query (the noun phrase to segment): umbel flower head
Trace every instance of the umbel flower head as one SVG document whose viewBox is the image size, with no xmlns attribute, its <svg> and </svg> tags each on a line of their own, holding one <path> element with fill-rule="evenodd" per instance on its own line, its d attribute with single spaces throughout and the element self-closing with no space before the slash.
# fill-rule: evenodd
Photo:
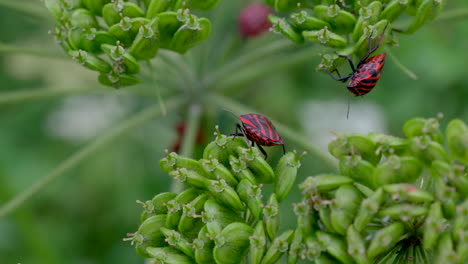
<svg viewBox="0 0 468 264">
<path fill-rule="evenodd" d="M 369 36 L 373 41 L 382 34 L 386 25 L 390 24 L 385 33 L 386 37 L 384 43 L 395 44 L 399 41 L 392 32 L 398 32 L 404 34 L 412 34 L 425 24 L 438 16 L 448 0 L 423 0 L 419 1 L 405 0 L 332 0 L 327 1 L 283 0 L 266 0 L 266 3 L 279 12 L 289 12 L 289 17 L 270 15 L 270 20 L 273 25 L 273 30 L 285 36 L 298 44 L 303 44 L 307 40 L 335 50 L 323 54 L 324 60 L 317 68 L 332 70 L 345 60 L 337 58 L 336 53 L 347 56 L 355 55 L 361 59 L 368 50 L 368 42 Z M 393 29 L 392 24 L 398 20 L 398 26 Z M 408 15 L 413 19 L 407 20 Z M 331 62 L 330 57 L 334 58 Z M 409 21 L 406 23 L 400 22 Z"/>
<path fill-rule="evenodd" d="M 167 49 L 183 54 L 208 37 L 210 33 L 211 23 L 207 18 L 200 18 L 190 13 L 190 10 L 211 10 L 220 0 L 163 1 L 157 0 L 134 1 L 112 0 L 45 0 L 45 4 L 58 23 L 51 32 L 65 51 L 69 55 L 84 66 L 99 73 L 98 79 L 102 84 L 117 87 L 133 85 L 140 81 L 135 75 L 140 72 L 139 61 L 152 59 L 156 56 L 159 49 Z"/>
<path fill-rule="evenodd" d="M 468 169 L 468 126 L 460 120 L 453 120 L 448 124 L 443 137 L 437 119 L 416 118 L 406 122 L 403 128 L 405 139 L 372 132 L 368 136 L 338 134 L 336 139 L 329 144 L 329 151 L 339 161 L 339 171 L 307 177 L 299 186 L 304 198 L 292 206 L 298 220 L 295 228 L 281 232 L 281 204 L 294 185 L 302 156 L 290 151 L 282 156 L 273 169 L 255 147 L 249 147 L 243 138 L 226 136 L 216 131 L 216 139 L 205 147 L 203 159 L 195 160 L 170 153 L 159 162 L 160 167 L 175 179 L 186 184 L 187 189 L 178 194 L 168 192 L 157 194 L 152 200 L 142 203 L 141 226 L 125 240 L 131 240 L 140 256 L 153 259 L 157 263 L 215 263 L 219 264 L 250 263 L 283 263 L 281 259 L 287 259 L 287 263 L 295 263 L 301 260 L 322 263 L 468 263 Z M 267 194 L 264 187 L 273 184 L 272 193 Z"/>
</svg>

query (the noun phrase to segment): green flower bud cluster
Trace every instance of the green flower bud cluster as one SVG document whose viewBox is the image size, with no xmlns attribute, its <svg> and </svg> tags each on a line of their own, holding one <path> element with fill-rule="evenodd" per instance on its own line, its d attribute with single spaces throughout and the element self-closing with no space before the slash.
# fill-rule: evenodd
<svg viewBox="0 0 468 264">
<path fill-rule="evenodd" d="M 266 0 L 266 3 L 279 12 L 290 12 L 288 18 L 271 15 L 270 19 L 273 31 L 283 34 L 297 44 L 302 44 L 307 40 L 336 50 L 338 54 L 350 56 L 355 54 L 359 59 L 368 52 L 368 44 L 369 38 L 376 41 L 384 30 L 385 26 L 389 23 L 384 43 L 393 44 L 397 43 L 396 37 L 392 35 L 392 23 L 401 17 L 403 21 L 409 21 L 403 28 L 395 28 L 394 31 L 406 34 L 411 34 L 439 15 L 448 0 L 313 0 L 309 1 L 303 0 Z M 323 62 L 317 67 L 320 69 L 324 68 L 332 70 L 336 67 L 338 56 L 333 52 L 323 54 Z M 410 15 L 412 19 L 408 20 L 405 16 Z M 340 63 L 345 61 L 341 59 Z"/>
<path fill-rule="evenodd" d="M 405 123 L 403 129 L 406 138 L 393 137 L 379 133 L 371 133 L 367 136 L 338 134 L 336 139 L 329 144 L 329 152 L 339 160 L 339 174 L 325 174 L 309 177 L 299 186 L 303 193 L 303 200 L 295 205 L 298 229 L 303 233 L 295 252 L 298 258 L 324 263 L 468 263 L 468 127 L 462 120 L 452 120 L 448 125 L 443 136 L 436 118 L 414 118 Z"/>
<path fill-rule="evenodd" d="M 135 245 L 136 251 L 140 256 L 153 259 L 157 263 L 198 263 L 237 264 L 248 258 L 250 263 L 259 264 L 276 263 L 284 254 L 296 249 L 303 237 L 301 232 L 290 230 L 279 233 L 280 219 L 280 204 L 291 190 L 294 185 L 302 156 L 294 152 L 287 152 L 279 161 L 274 169 L 265 161 L 262 154 L 257 147 L 249 147 L 244 138 L 222 135 L 216 128 L 215 139 L 205 147 L 202 159 L 196 160 L 170 153 L 158 163 L 161 168 L 176 180 L 184 183 L 187 188 L 179 194 L 169 192 L 157 194 L 151 201 L 140 202 L 144 208 L 141 218 L 142 223 L 136 232 L 129 235 L 128 239 Z M 263 197 L 264 186 L 273 184 L 273 193 L 268 197 Z"/>
<path fill-rule="evenodd" d="M 207 18 L 200 18 L 190 13 L 190 9 L 199 10 L 208 10 L 213 8 L 220 0 L 150 0 L 136 1 L 112 0 L 45 0 L 45 4 L 58 23 L 52 33 L 67 54 L 87 68 L 99 72 L 98 80 L 105 85 L 116 87 L 135 85 L 141 81 L 134 76 L 140 72 L 140 65 L 139 61 L 152 59 L 156 56 L 159 48 L 171 50 L 183 54 L 208 37 L 210 33 L 211 23 Z"/>
</svg>

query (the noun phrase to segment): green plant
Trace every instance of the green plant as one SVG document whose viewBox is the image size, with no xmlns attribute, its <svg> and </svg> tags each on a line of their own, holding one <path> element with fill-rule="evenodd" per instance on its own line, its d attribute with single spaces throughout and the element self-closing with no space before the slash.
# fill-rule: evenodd
<svg viewBox="0 0 468 264">
<path fill-rule="evenodd" d="M 124 142 L 124 135 L 134 131 L 141 131 L 144 124 L 149 123 L 158 117 L 158 130 L 145 138 L 145 148 L 163 150 L 166 142 L 158 141 L 159 135 L 172 131 L 164 127 L 173 124 L 160 117 L 168 114 L 171 120 L 184 119 L 187 126 L 186 132 L 181 137 L 180 157 L 201 158 L 200 147 L 195 144 L 197 131 L 202 130 L 207 136 L 215 123 L 220 124 L 223 131 L 230 130 L 219 113 L 219 108 L 227 108 L 237 113 L 262 112 L 271 117 L 280 134 L 285 138 L 288 147 L 294 147 L 307 150 L 310 154 L 303 159 L 309 170 L 312 162 L 318 167 L 313 170 L 318 171 L 336 167 L 336 162 L 314 145 L 302 134 L 296 107 L 302 102 L 297 98 L 315 97 L 323 87 L 319 76 L 309 69 L 305 71 L 301 69 L 305 63 L 318 64 L 314 59 L 320 54 L 329 61 L 322 62 L 321 67 L 326 64 L 332 69 L 341 61 L 335 61 L 334 51 L 345 53 L 355 49 L 357 44 L 352 38 L 352 33 L 342 33 L 338 27 L 331 27 L 322 31 L 346 40 L 346 48 L 312 45 L 296 46 L 287 39 L 283 39 L 267 34 L 255 39 L 242 38 L 235 34 L 235 23 L 228 19 L 247 1 L 205 1 L 210 5 L 203 8 L 214 10 L 206 12 L 192 1 L 177 13 L 183 1 L 111 1 L 47 0 L 46 4 L 56 20 L 57 26 L 50 32 L 56 37 L 65 51 L 65 56 L 61 53 L 35 45 L 30 48 L 14 44 L 7 44 L 4 38 L 0 46 L 1 54 L 26 54 L 40 59 L 49 57 L 68 62 L 70 55 L 86 67 L 98 72 L 100 82 L 107 86 L 119 87 L 134 85 L 118 91 L 94 83 L 78 84 L 76 89 L 65 89 L 69 87 L 52 87 L 18 90 L 25 87 L 30 88 L 27 83 L 18 79 L 11 83 L 11 77 L 0 76 L 6 79 L 0 100 L 3 112 L 0 133 L 3 141 L 1 153 L 7 158 L 0 166 L 2 204 L 0 208 L 0 216 L 2 220 L 43 191 L 55 181 L 65 175 L 84 176 L 99 179 L 106 183 L 96 183 L 95 190 L 100 196 L 90 196 L 91 203 L 100 203 L 113 200 L 115 204 L 102 206 L 108 210 L 119 208 L 122 215 L 127 215 L 129 209 L 121 204 L 122 200 L 134 200 L 122 198 L 128 193 L 125 188 L 113 190 L 124 190 L 113 194 L 108 188 L 103 191 L 99 187 L 107 186 L 111 183 L 125 186 L 132 179 L 103 178 L 102 174 L 114 176 L 112 171 L 94 171 L 90 163 L 97 163 L 99 167 L 111 168 L 108 162 L 114 160 L 116 153 L 99 153 L 104 149 L 118 153 L 125 163 L 130 163 L 132 159 L 140 159 L 141 152 L 132 152 L 122 148 L 115 151 L 115 146 Z M 57 145 L 64 145 L 56 158 L 47 160 L 46 166 L 39 166 L 34 162 L 28 162 L 23 155 L 17 155 L 23 148 L 16 146 L 15 142 L 52 142 L 43 139 L 48 137 L 37 132 L 37 127 L 42 127 L 39 123 L 30 124 L 31 119 L 22 119 L 22 114 L 27 115 L 27 109 L 39 105 L 40 100 L 49 100 L 73 95 L 90 94 L 94 92 L 106 96 L 111 94 L 135 99 L 137 107 L 128 112 L 128 118 L 113 126 L 105 129 L 102 134 L 83 146 L 61 142 Z M 44 212 L 45 216 L 62 211 L 50 205 L 49 200 L 34 199 L 34 205 L 41 204 L 28 215 L 19 215 L 25 211 L 18 210 L 18 223 L 38 224 L 32 230 L 25 228 L 21 234 L 29 239 L 35 250 L 31 250 L 30 256 L 34 259 L 39 255 L 43 263 L 54 263 L 47 254 L 35 254 L 42 251 L 47 242 L 38 239 L 41 230 L 73 238 L 74 243 L 87 246 L 73 248 L 74 255 L 85 256 L 91 251 L 101 259 L 109 252 L 102 249 L 103 241 L 111 240 L 112 235 L 121 236 L 117 232 L 99 233 L 93 234 L 91 238 L 101 241 L 94 244 L 78 239 L 79 235 L 68 229 L 71 223 L 64 221 L 67 231 L 54 232 L 47 228 L 43 229 L 42 224 L 54 227 L 51 223 L 41 221 L 44 208 L 54 208 L 49 212 Z M 27 19 L 39 19 L 48 23 L 51 16 L 38 5 L 0 0 L 0 4 L 27 15 Z M 392 45 L 398 30 L 412 24 L 417 14 L 409 12 L 409 17 L 402 13 L 392 25 L 394 29 L 392 35 L 388 35 L 385 40 L 387 45 Z M 3 174 L 3 170 L 10 172 L 11 168 L 18 168 L 19 176 L 26 174 L 22 170 L 26 163 L 30 169 L 26 177 L 16 177 L 31 186 L 16 194 L 15 185 L 7 173 Z M 316 4 L 323 9 L 323 5 L 351 13 L 358 22 L 363 16 L 357 11 L 360 7 L 348 8 L 342 2 L 324 1 Z M 94 222 L 96 216 L 92 210 L 88 214 L 85 222 L 100 231 L 110 229 L 109 222 L 120 228 L 120 221 L 104 220 L 98 223 Z M 462 2 L 453 5 L 449 11 L 440 15 L 437 22 L 466 16 L 466 9 L 455 10 Z M 284 184 L 276 184 L 276 199 L 280 202 L 290 188 L 294 188 L 294 182 L 290 179 Z M 251 209 L 248 204 L 236 205 L 241 212 L 245 206 L 259 217 L 266 210 L 272 217 L 276 211 L 272 197 L 271 207 Z M 82 182 L 62 183 L 65 190 L 77 188 L 78 197 L 88 197 Z M 159 18 L 178 25 L 177 30 L 186 29 L 176 37 L 176 32 L 159 28 Z M 203 169 L 215 167 L 215 171 L 220 175 L 230 175 L 214 161 L 207 157 L 207 161 L 201 163 Z M 160 14 L 154 13 L 155 18 L 148 19 L 148 8 L 156 3 L 169 3 Z M 41 147 L 49 152 L 30 152 L 27 156 L 38 160 L 56 149 L 47 145 Z M 46 170 L 66 153 L 77 150 L 42 177 L 35 177 Z M 214 197 L 215 189 L 210 189 L 197 200 L 197 207 Z M 261 236 L 253 242 L 262 245 L 262 227 L 247 221 L 254 233 Z M 5 257 L 7 263 L 12 261 L 9 252 L 17 253 L 25 249 L 18 246 L 18 249 L 9 249 L 6 254 L 0 254 L 0 263 Z M 165 193 L 166 198 L 182 191 L 184 185 L 173 182 L 171 189 L 172 194 Z M 191 248 L 175 244 L 181 248 L 176 251 L 171 249 L 165 250 L 172 254 L 180 255 L 180 250 L 185 251 L 190 255 Z M 12 248 L 24 241 L 11 238 L 10 232 L 5 239 Z M 280 239 L 300 239 L 298 233 L 284 232 Z M 458 64 L 454 63 L 446 69 L 453 76 L 465 76 L 455 70 Z M 5 26 L 5 36 L 11 30 L 20 33 L 21 25 Z M 450 93 L 464 105 L 462 89 L 457 89 L 454 93 Z M 145 204 L 150 212 L 145 214 L 155 213 L 159 215 L 167 209 L 152 209 L 152 204 Z M 160 229 L 159 235 L 166 235 L 178 239 L 177 234 L 168 230 Z M 301 12 L 308 9 L 303 3 L 296 11 L 305 16 L 306 21 L 314 18 Z M 225 166 L 234 177 L 239 176 L 231 164 L 226 162 Z M 235 152 L 233 163 L 242 169 L 244 165 Z M 432 74 L 426 73 L 427 80 L 414 85 L 424 85 L 433 81 Z M 413 89 L 404 93 L 404 97 L 421 96 Z M 428 1 L 412 1 L 413 7 L 420 6 L 427 6 Z M 135 172 L 132 168 L 128 175 L 149 176 L 140 170 Z M 55 263 L 61 263 L 72 259 L 66 255 L 56 259 Z M 298 32 L 302 37 L 319 33 L 305 30 Z M 187 171 L 179 170 L 171 175 L 183 178 Z M 243 169 L 243 176 L 251 180 L 256 176 Z M 135 244 L 141 245 L 145 239 L 134 235 Z M 12 136 L 24 131 L 32 133 L 21 138 Z M 47 198 L 54 197 L 61 201 L 68 201 L 59 195 L 48 194 Z M 50 251 L 60 255 L 61 248 L 50 246 Z M 279 1 L 274 3 L 266 1 L 275 8 L 287 2 Z M 390 5 L 389 1 L 381 1 L 383 12 Z M 165 43 L 159 43 L 162 31 L 167 38 Z M 283 240 L 279 240 L 275 247 L 284 248 L 285 244 Z M 220 181 L 214 188 L 223 189 L 225 185 Z M 459 109 L 451 114 L 462 116 L 463 111 Z M 256 262 L 263 255 L 261 250 L 255 256 Z M 428 47 L 434 43 L 421 43 L 417 46 Z M 122 15 L 111 11 L 122 7 Z M 68 205 L 63 207 L 76 213 L 76 209 Z M 208 23 L 211 25 L 211 35 L 207 34 Z M 407 112 L 412 115 L 421 113 L 416 110 Z M 161 222 L 161 217 L 154 217 L 152 221 Z M 274 224 L 270 224 L 270 234 L 275 229 Z M 109 5 L 105 14 L 100 8 Z M 209 241 L 209 236 L 203 236 L 199 239 Z M 19 105 L 18 111 L 7 111 Z M 158 142 L 155 148 L 147 142 Z M 40 81 L 34 79 L 34 84 L 43 85 Z M 235 232 L 240 225 L 236 225 L 230 232 Z M 126 146 L 136 143 L 129 139 Z M 269 176 L 279 179 L 276 172 Z M 346 53 L 357 57 L 360 53 Z M 400 118 L 406 118 L 398 113 L 393 113 Z M 251 207 L 259 202 L 253 199 Z M 299 212 L 304 208 L 299 206 L 295 210 Z M 277 156 L 271 155 L 274 164 Z M 385 95 L 391 89 L 387 89 L 381 94 Z M 277 86 L 287 87 L 278 91 Z M 122 32 L 125 28 L 129 28 L 130 32 Z M 230 201 L 230 197 L 224 198 L 226 203 Z M 269 260 L 279 257 L 273 254 Z M 297 28 L 290 24 L 296 34 Z M 6 63 L 5 69 L 10 68 L 10 64 Z M 296 155 L 288 152 L 287 157 Z M 273 21 L 283 15 L 281 12 Z M 459 81 L 452 85 L 458 85 L 463 82 Z M 199 242 L 194 248 L 201 247 Z M 439 9 L 442 5 L 433 5 Z M 309 74 L 315 80 L 308 79 Z M 26 124 L 19 128 L 17 124 Z M 39 114 L 35 113 L 37 122 Z M 294 8 L 298 3 L 293 1 Z M 46 116 L 43 110 L 41 117 Z M 358 28 L 355 24 L 353 32 Z M 72 191 L 64 193 L 76 194 Z M 115 197 L 123 197 L 118 201 Z M 61 71 L 53 74 L 60 75 Z M 280 31 L 276 24 L 276 31 Z M 439 95 L 434 93 L 435 99 Z M 181 256 L 181 260 L 188 258 Z"/>
<path fill-rule="evenodd" d="M 334 172 L 309 177 L 299 185 L 304 199 L 294 205 L 298 225 L 293 229 L 280 232 L 280 205 L 295 183 L 302 155 L 292 152 L 285 154 L 272 169 L 256 147 L 248 147 L 244 139 L 225 136 L 217 132 L 216 139 L 205 148 L 202 159 L 198 161 L 170 153 L 158 163 L 165 172 L 186 185 L 187 189 L 180 193 L 162 193 L 143 204 L 142 223 L 137 232 L 125 240 L 131 240 L 140 256 L 153 259 L 157 263 L 267 263 L 277 263 L 283 255 L 292 264 L 301 259 L 323 263 L 433 263 L 465 263 L 468 259 L 467 248 L 468 188 L 468 127 L 462 120 L 453 120 L 447 125 L 445 141 L 437 119 L 414 118 L 406 122 L 403 128 L 406 138 L 394 137 L 379 133 L 371 133 L 367 136 L 355 134 L 338 134 L 336 139 L 329 144 L 329 152 L 339 160 L 339 173 Z M 264 196 L 265 187 L 273 183 L 273 193 Z"/>
</svg>

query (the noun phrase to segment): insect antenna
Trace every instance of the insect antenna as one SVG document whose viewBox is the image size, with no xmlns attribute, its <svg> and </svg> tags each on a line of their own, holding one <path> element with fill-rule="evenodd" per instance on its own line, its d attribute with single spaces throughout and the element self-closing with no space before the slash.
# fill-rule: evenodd
<svg viewBox="0 0 468 264">
<path fill-rule="evenodd" d="M 221 110 L 229 113 L 233 115 L 233 117 L 234 115 L 236 119 L 239 119 L 238 115 L 237 115 L 233 112 L 230 110 L 225 108 L 221 108 Z"/>
<path fill-rule="evenodd" d="M 348 97 L 347 110 L 347 114 L 346 118 L 349 119 L 350 108 L 351 94 L 349 94 Z"/>
</svg>

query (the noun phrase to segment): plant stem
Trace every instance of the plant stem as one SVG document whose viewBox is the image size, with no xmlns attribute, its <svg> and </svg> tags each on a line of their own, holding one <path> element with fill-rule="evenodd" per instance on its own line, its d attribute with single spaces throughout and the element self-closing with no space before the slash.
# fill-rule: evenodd
<svg viewBox="0 0 468 264">
<path fill-rule="evenodd" d="M 69 56 L 68 58 L 64 53 L 56 51 L 57 50 L 50 50 L 33 48 L 23 47 L 19 47 L 15 45 L 4 44 L 0 43 L 0 54 L 17 54 L 34 56 L 61 59 L 65 59 L 69 60 Z"/>
<path fill-rule="evenodd" d="M 46 19 L 51 20 L 52 16 L 48 14 L 46 9 L 44 9 L 44 6 L 39 5 L 35 4 L 27 3 L 19 1 L 5 0 L 0 0 L 0 6 L 2 6 L 10 9 L 24 14 L 30 16 L 43 20 Z"/>
<path fill-rule="evenodd" d="M 313 155 L 321 160 L 329 167 L 336 170 L 337 166 L 336 162 L 326 153 L 323 152 L 318 148 L 309 142 L 309 139 L 293 130 L 287 126 L 275 121 L 274 123 L 276 128 L 280 134 L 288 138 L 292 141 L 301 146 L 308 151 Z M 216 104 L 220 107 L 229 109 L 233 111 L 241 113 L 258 112 L 243 105 L 236 102 L 226 97 L 212 94 L 207 97 L 207 101 Z"/>
<path fill-rule="evenodd" d="M 317 48 L 306 48 L 292 54 L 287 54 L 283 56 L 265 59 L 252 64 L 242 69 L 237 71 L 230 76 L 222 80 L 217 86 L 218 89 L 222 90 L 226 93 L 233 91 L 246 84 L 265 76 L 269 76 L 276 72 L 310 61 L 314 57 L 318 55 Z"/>
<path fill-rule="evenodd" d="M 218 81 L 222 80 L 235 71 L 253 63 L 263 57 L 268 57 L 268 55 L 277 53 L 288 48 L 292 46 L 292 43 L 288 40 L 283 39 L 274 41 L 268 46 L 262 46 L 244 55 L 239 57 L 223 67 L 207 76 L 204 81 L 205 85 L 209 87 L 214 86 Z"/>
<path fill-rule="evenodd" d="M 182 142 L 181 151 L 181 155 L 187 157 L 192 157 L 193 155 L 196 138 L 200 126 L 201 108 L 199 104 L 193 104 L 188 107 L 187 123 Z M 184 187 L 184 184 L 178 181 L 174 180 L 171 187 L 171 192 L 178 193 L 182 191 Z"/>
<path fill-rule="evenodd" d="M 76 94 L 86 93 L 92 91 L 106 91 L 101 88 L 84 86 L 86 87 L 71 89 L 43 89 L 20 91 L 16 91 L 6 92 L 0 93 L 0 105 L 9 104 L 16 104 L 31 100 L 36 100 L 54 97 L 67 95 Z"/>
<path fill-rule="evenodd" d="M 442 13 L 437 17 L 435 21 L 437 22 L 441 22 L 447 20 L 460 18 L 467 17 L 468 15 L 468 9 L 466 8 L 456 8 L 458 9 L 453 9 Z"/>
<path fill-rule="evenodd" d="M 386 45 L 385 50 L 396 65 L 398 67 L 406 74 L 411 78 L 414 80 L 418 80 L 418 76 L 401 63 L 399 59 L 392 53 L 390 49 L 389 49 Z"/>
<path fill-rule="evenodd" d="M 108 132 L 98 137 L 93 141 L 76 152 L 61 163 L 56 167 L 47 175 L 39 180 L 31 186 L 4 204 L 0 209 L 0 219 L 4 217 L 19 207 L 36 194 L 45 188 L 49 184 L 70 170 L 74 168 L 101 148 L 122 136 L 126 133 L 152 119 L 161 114 L 160 105 L 154 105 L 136 114 L 130 118 L 117 125 L 113 129 L 109 129 Z M 173 109 L 179 106 L 183 103 L 183 100 L 176 98 L 168 101 L 167 106 L 168 109 Z"/>
</svg>

